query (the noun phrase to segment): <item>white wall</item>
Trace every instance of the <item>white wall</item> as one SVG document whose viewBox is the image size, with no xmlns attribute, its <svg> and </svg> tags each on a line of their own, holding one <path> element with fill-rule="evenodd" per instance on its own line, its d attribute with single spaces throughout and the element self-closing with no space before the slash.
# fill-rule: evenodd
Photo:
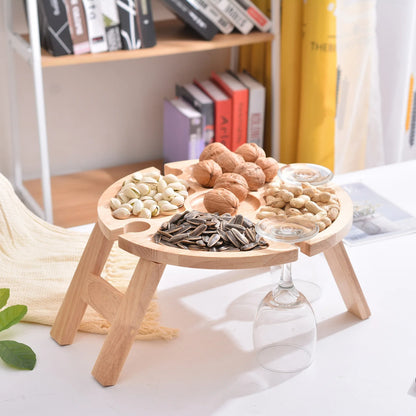
<svg viewBox="0 0 416 416">
<path fill-rule="evenodd" d="M 229 67 L 230 50 L 224 50 L 136 60 L 51 68 L 44 68 L 44 85 L 51 170 L 54 175 L 148 160 L 162 158 L 162 131 L 163 97 L 174 97 L 174 84 L 191 82 L 194 77 L 207 78 L 212 70 L 221 71 Z M 18 56 L 15 60 L 17 66 L 18 92 L 22 156 L 25 179 L 39 177 L 40 173 L 32 76 L 30 69 Z M 3 10 L 1 6 L 0 13 L 0 171 L 9 178 L 12 174 L 9 105 L 7 93 L 7 72 Z M 154 2 L 156 20 L 171 16 L 161 4 Z M 16 28 L 24 26 L 23 12 L 16 19 Z"/>
</svg>

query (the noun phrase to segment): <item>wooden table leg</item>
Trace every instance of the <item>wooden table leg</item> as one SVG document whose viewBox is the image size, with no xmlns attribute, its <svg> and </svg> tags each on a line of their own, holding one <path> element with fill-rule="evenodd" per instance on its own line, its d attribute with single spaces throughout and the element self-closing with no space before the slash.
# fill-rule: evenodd
<svg viewBox="0 0 416 416">
<path fill-rule="evenodd" d="M 135 338 L 149 304 L 155 292 L 165 267 L 165 264 L 156 263 L 144 259 L 140 259 L 131 279 L 127 290 L 122 300 L 108 334 L 91 373 L 102 386 L 110 386 L 116 384 L 121 371 Z"/>
<path fill-rule="evenodd" d="M 332 247 L 324 252 L 324 254 L 331 270 L 348 311 L 352 313 L 361 319 L 367 319 L 371 314 L 370 310 L 349 258 L 343 243 L 341 240 L 341 242 Z"/>
<path fill-rule="evenodd" d="M 81 258 L 54 323 L 51 330 L 51 336 L 55 341 L 61 345 L 67 345 L 72 343 L 86 309 L 88 303 L 83 298 L 88 280 L 89 272 L 100 276 L 114 242 L 106 239 L 104 235 L 97 224 L 96 224 L 90 236 Z"/>
</svg>

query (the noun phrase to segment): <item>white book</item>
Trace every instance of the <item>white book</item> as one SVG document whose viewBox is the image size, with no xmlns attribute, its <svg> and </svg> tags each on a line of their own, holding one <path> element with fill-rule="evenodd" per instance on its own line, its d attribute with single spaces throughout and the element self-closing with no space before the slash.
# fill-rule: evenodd
<svg viewBox="0 0 416 416">
<path fill-rule="evenodd" d="M 106 34 L 108 49 L 110 51 L 120 50 L 122 48 L 120 30 L 120 21 L 116 0 L 100 0 L 102 12 Z"/>
<path fill-rule="evenodd" d="M 241 72 L 234 75 L 249 89 L 248 121 L 247 134 L 247 142 L 251 143 L 255 143 L 262 148 L 264 144 L 264 127 L 265 113 L 266 91 L 265 87 L 259 82 L 246 72 Z"/>
<path fill-rule="evenodd" d="M 244 10 L 248 17 L 257 28 L 262 31 L 267 32 L 271 30 L 272 24 L 271 20 L 250 0 L 232 0 L 236 3 Z"/>
<path fill-rule="evenodd" d="M 104 22 L 101 6 L 101 0 L 83 0 L 87 23 L 89 40 L 90 44 L 91 52 L 94 53 L 104 52 L 108 50 L 108 47 Z"/>
<path fill-rule="evenodd" d="M 222 33 L 227 34 L 231 33 L 235 26 L 217 9 L 211 4 L 209 0 L 187 0 L 187 2 L 200 12 L 211 21 L 214 23 L 214 24 Z"/>
<path fill-rule="evenodd" d="M 247 34 L 253 29 L 254 25 L 248 17 L 244 10 L 238 4 L 231 0 L 211 0 L 211 3 L 230 20 L 237 29 L 243 34 Z"/>
</svg>

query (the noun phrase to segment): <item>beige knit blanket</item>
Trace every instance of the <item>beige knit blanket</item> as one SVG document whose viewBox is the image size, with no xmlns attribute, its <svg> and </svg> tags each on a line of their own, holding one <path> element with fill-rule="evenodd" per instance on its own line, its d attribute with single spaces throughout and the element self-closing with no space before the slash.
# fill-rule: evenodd
<svg viewBox="0 0 416 416">
<path fill-rule="evenodd" d="M 28 312 L 24 318 L 25 321 L 48 325 L 52 325 L 87 241 L 89 234 L 73 231 L 49 224 L 32 213 L 20 200 L 15 193 L 11 184 L 4 176 L 0 174 L 0 288 L 10 288 L 10 298 L 7 305 L 22 304 L 28 306 Z M 123 251 L 115 243 L 101 276 L 122 292 L 126 290 L 133 271 L 138 261 L 137 257 Z M 177 335 L 177 330 L 160 326 L 160 315 L 157 301 L 152 299 L 137 336 L 141 339 L 153 339 L 157 338 L 170 339 Z M 108 332 L 110 324 L 92 308 L 88 307 L 80 327 L 84 331 L 103 334 Z"/>
</svg>

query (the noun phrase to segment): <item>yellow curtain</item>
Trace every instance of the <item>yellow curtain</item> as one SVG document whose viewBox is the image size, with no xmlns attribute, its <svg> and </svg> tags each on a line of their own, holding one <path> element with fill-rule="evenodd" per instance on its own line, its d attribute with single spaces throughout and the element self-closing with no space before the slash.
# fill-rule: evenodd
<svg viewBox="0 0 416 416">
<path fill-rule="evenodd" d="M 281 36 L 280 103 L 280 161 L 287 163 L 300 162 L 316 163 L 334 170 L 334 155 L 337 73 L 335 0 L 281 0 Z M 257 44 L 240 47 L 239 70 L 246 69 L 267 87 L 265 131 L 265 152 L 271 154 L 271 49 L 271 44 Z M 254 4 L 270 17 L 270 0 L 254 0 Z"/>
<path fill-rule="evenodd" d="M 271 62 L 271 43 L 259 43 L 261 44 L 248 45 L 240 47 L 239 56 L 239 71 L 246 70 L 258 81 L 266 87 L 265 127 L 264 134 L 264 149 L 267 155 L 271 155 L 271 113 L 272 91 Z M 253 0 L 253 3 L 264 13 L 269 17 L 271 16 L 270 0 Z"/>
<path fill-rule="evenodd" d="M 282 0 L 281 5 L 281 46 L 280 50 L 281 56 L 280 83 L 280 161 L 287 163 L 295 162 L 297 158 L 299 127 L 300 93 L 302 50 L 302 10 L 303 0 Z"/>
<path fill-rule="evenodd" d="M 288 163 L 297 162 L 308 162 L 323 165 L 333 170 L 334 164 L 335 125 L 337 74 L 335 0 L 282 0 L 281 65 L 281 127 L 280 131 L 281 155 L 280 161 Z"/>
<path fill-rule="evenodd" d="M 335 2 L 330 0 L 308 0 L 303 3 L 303 26 L 304 30 L 302 46 L 301 95 L 299 123 L 299 134 L 297 152 L 297 160 L 301 162 L 310 162 L 322 165 L 334 170 L 334 162 L 335 125 L 336 105 L 337 64 L 336 51 L 336 31 Z"/>
</svg>

